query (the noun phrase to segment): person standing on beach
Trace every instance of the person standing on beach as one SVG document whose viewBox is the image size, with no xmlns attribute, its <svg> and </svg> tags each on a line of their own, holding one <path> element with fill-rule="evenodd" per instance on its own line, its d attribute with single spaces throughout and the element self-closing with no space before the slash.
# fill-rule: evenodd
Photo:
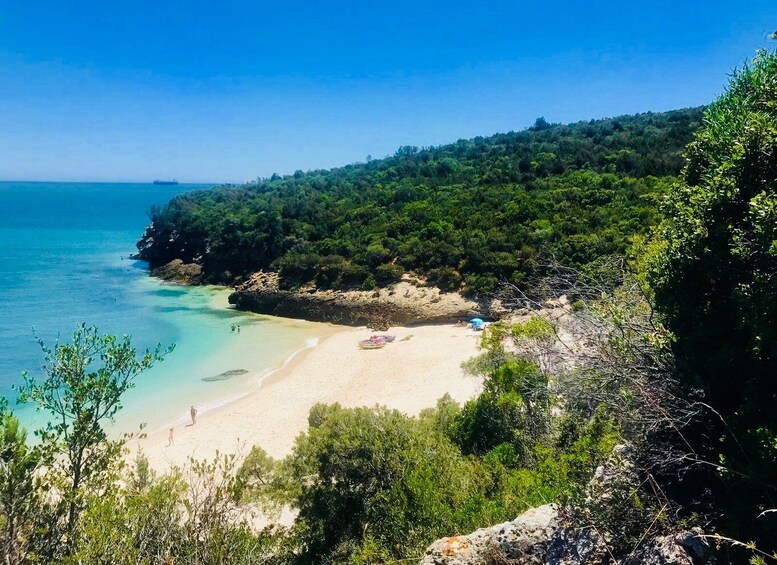
<svg viewBox="0 0 777 565">
<path fill-rule="evenodd" d="M 173 439 L 174 433 L 174 428 L 170 427 L 172 428 L 169 428 L 168 442 L 167 446 L 170 447 L 168 446 L 174 445 L 174 437 Z"/>
<path fill-rule="evenodd" d="M 196 408 L 195 408 L 193 404 L 190 409 L 190 413 L 193 426 L 196 422 L 196 417 L 198 412 Z"/>
</svg>

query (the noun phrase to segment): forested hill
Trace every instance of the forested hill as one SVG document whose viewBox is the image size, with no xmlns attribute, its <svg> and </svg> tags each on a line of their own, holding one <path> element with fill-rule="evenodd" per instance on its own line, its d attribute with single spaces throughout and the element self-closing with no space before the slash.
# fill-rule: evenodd
<svg viewBox="0 0 777 565">
<path fill-rule="evenodd" d="M 394 156 L 342 167 L 259 180 L 241 187 L 225 187 L 178 196 L 163 208 L 152 210 L 152 224 L 140 244 L 141 256 L 156 267 L 178 258 L 187 263 L 200 263 L 207 282 L 230 282 L 260 269 L 280 271 L 284 285 L 293 286 L 314 280 L 319 288 L 370 288 L 387 285 L 409 270 L 421 274 L 445 290 L 462 288 L 469 293 L 490 292 L 501 279 L 518 282 L 535 271 L 538 254 L 548 250 L 564 263 L 583 265 L 604 254 L 623 253 L 633 234 L 644 232 L 657 218 L 657 203 L 683 167 L 683 150 L 702 121 L 701 107 L 552 126 L 541 118 L 528 130 L 472 139 L 432 148 L 401 147 Z"/>
</svg>

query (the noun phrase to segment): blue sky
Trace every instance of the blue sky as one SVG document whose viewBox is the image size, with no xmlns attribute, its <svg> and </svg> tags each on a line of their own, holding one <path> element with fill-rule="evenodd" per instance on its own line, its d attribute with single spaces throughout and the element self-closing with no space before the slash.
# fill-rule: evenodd
<svg viewBox="0 0 777 565">
<path fill-rule="evenodd" d="M 439 2 L 435 1 L 354 2 L 121 0 L 83 1 L 0 0 L 0 179 L 137 181 L 173 177 L 183 181 L 243 182 L 259 176 L 335 166 L 393 153 L 401 145 L 433 145 L 527 127 L 539 116 L 559 122 L 704 104 L 720 93 L 731 70 L 770 44 L 765 35 L 777 28 L 777 4 L 774 0 L 586 1 Z"/>
</svg>

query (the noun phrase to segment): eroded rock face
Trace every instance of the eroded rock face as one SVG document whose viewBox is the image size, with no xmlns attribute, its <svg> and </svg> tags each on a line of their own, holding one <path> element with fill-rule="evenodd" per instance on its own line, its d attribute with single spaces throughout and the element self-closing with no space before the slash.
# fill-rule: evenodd
<svg viewBox="0 0 777 565">
<path fill-rule="evenodd" d="M 647 565 L 701 565 L 708 562 L 709 554 L 708 547 L 696 530 L 658 537 L 646 543 L 639 552 L 618 562 L 609 552 L 604 539 L 591 528 L 572 526 L 555 505 L 550 504 L 528 510 L 513 521 L 478 530 L 468 535 L 443 538 L 433 543 L 426 551 L 420 565 L 590 565 L 598 564 Z"/>
<path fill-rule="evenodd" d="M 195 285 L 201 283 L 202 273 L 202 267 L 195 263 L 185 263 L 179 259 L 174 259 L 168 263 L 151 271 L 152 275 L 166 281 L 187 285 Z"/>
<path fill-rule="evenodd" d="M 569 565 L 601 563 L 605 559 L 606 549 L 604 544 L 595 533 L 587 529 L 574 529 L 566 525 L 557 507 L 551 504 L 529 510 L 512 521 L 478 530 L 470 535 L 439 539 L 427 549 L 421 565 L 473 565 L 477 564 L 556 565 Z"/>
<path fill-rule="evenodd" d="M 310 286 L 288 291 L 280 287 L 278 274 L 260 272 L 251 275 L 247 281 L 237 286 L 229 301 L 239 308 L 259 313 L 318 321 L 326 321 L 350 325 L 368 325 L 377 329 L 385 329 L 393 325 L 410 325 L 416 323 L 443 323 L 461 321 L 482 313 L 482 306 L 455 293 L 444 293 L 435 287 L 421 286 L 408 281 L 404 281 L 390 287 L 367 291 L 320 290 Z"/>
<path fill-rule="evenodd" d="M 135 258 L 139 259 L 148 260 L 145 258 L 153 253 L 155 242 L 154 235 L 155 227 L 152 221 L 145 229 L 143 234 L 140 239 L 136 244 L 138 252 Z"/>
</svg>

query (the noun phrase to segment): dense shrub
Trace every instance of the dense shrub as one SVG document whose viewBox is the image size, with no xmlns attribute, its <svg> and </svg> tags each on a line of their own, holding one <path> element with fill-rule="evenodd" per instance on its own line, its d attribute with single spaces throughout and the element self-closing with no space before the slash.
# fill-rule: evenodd
<svg viewBox="0 0 777 565">
<path fill-rule="evenodd" d="M 722 464 L 721 472 L 727 491 L 718 493 L 728 522 L 728 534 L 750 540 L 760 534 L 763 549 L 777 549 L 777 518 L 767 514 L 756 520 L 763 508 L 772 508 L 777 494 L 777 314 L 777 54 L 760 53 L 753 63 L 735 74 L 726 92 L 706 110 L 702 127 L 688 149 L 688 161 L 683 173 L 683 182 L 670 192 L 666 210 L 667 218 L 656 239 L 661 243 L 651 272 L 657 305 L 673 335 L 677 365 L 687 393 L 699 396 L 712 408 L 706 421 L 700 423 L 693 445 L 705 460 Z"/>
<path fill-rule="evenodd" d="M 483 392 L 475 399 L 466 403 L 455 424 L 453 436 L 463 452 L 482 455 L 501 445 L 510 444 L 515 454 L 514 464 L 529 465 L 536 444 L 545 440 L 548 429 L 550 403 L 547 378 L 536 366 L 522 359 L 508 359 L 492 370 L 485 383 Z"/>
<path fill-rule="evenodd" d="M 286 493 L 280 498 L 300 510 L 291 537 L 296 548 L 286 559 L 299 563 L 369 563 L 419 559 L 424 549 L 433 539 L 510 519 L 531 506 L 550 502 L 569 503 L 583 499 L 586 486 L 596 467 L 609 455 L 619 435 L 611 420 L 599 412 L 591 421 L 580 422 L 568 446 L 547 435 L 525 439 L 525 445 L 531 445 L 532 457 L 520 457 L 512 437 L 479 456 L 466 456 L 448 437 L 460 433 L 457 420 L 468 415 L 456 403 L 444 397 L 435 409 L 426 410 L 419 419 L 383 408 L 342 409 L 339 405 L 318 405 L 311 408 L 309 432 L 298 439 L 293 453 L 281 464 L 273 490 Z M 503 382 L 519 380 L 515 367 L 506 370 L 511 376 L 496 376 L 491 391 L 493 402 L 512 401 L 515 385 Z M 550 422 L 550 414 L 545 411 L 546 427 Z"/>
</svg>

